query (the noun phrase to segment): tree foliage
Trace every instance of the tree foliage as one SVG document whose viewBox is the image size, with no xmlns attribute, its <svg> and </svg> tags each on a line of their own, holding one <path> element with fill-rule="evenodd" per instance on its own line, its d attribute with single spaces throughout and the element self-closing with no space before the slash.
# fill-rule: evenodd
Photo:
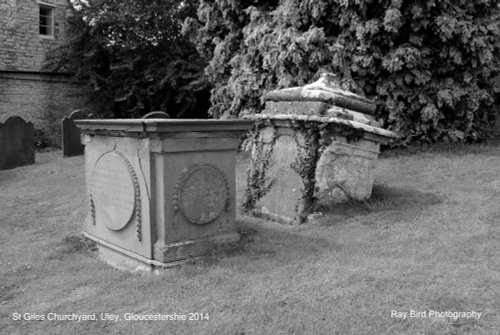
<svg viewBox="0 0 500 335">
<path fill-rule="evenodd" d="M 494 0 L 365 0 L 286 0 L 276 1 L 226 0 L 207 1 L 202 0 L 198 9 L 198 19 L 187 19 L 184 27 L 202 55 L 208 60 L 206 72 L 213 85 L 211 113 L 217 117 L 261 112 L 263 105 L 263 93 L 267 90 L 305 84 L 317 78 L 321 72 L 327 71 L 339 74 L 345 87 L 356 91 L 360 91 L 377 102 L 377 115 L 384 125 L 404 135 L 400 145 L 410 142 L 463 141 L 476 141 L 487 137 L 496 115 L 494 105 L 500 91 L 500 23 L 498 2 Z"/>
<path fill-rule="evenodd" d="M 154 110 L 166 111 L 173 117 L 203 117 L 209 106 L 209 84 L 203 70 L 206 64 L 191 43 L 181 36 L 181 25 L 185 18 L 196 15 L 198 1 L 132 0 L 78 0 L 73 2 L 77 10 L 69 22 L 69 41 L 57 56 L 61 61 L 59 66 L 75 72 L 79 78 L 88 79 L 93 86 L 96 100 L 102 108 L 101 115 L 119 117 L 137 117 Z"/>
</svg>

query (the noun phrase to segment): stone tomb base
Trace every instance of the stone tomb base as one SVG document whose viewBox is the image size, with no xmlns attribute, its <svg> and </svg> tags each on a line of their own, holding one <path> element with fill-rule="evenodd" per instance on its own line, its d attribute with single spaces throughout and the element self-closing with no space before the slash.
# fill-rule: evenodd
<svg viewBox="0 0 500 335">
<path fill-rule="evenodd" d="M 207 254 L 215 244 L 238 241 L 239 236 L 235 229 L 235 157 L 240 135 L 250 128 L 253 122 L 247 121 L 146 119 L 142 120 L 79 120 L 75 122 L 82 130 L 85 147 L 85 165 L 89 214 L 84 226 L 84 235 L 97 243 L 102 259 L 116 267 L 136 271 L 150 271 L 177 265 L 182 261 Z"/>
<path fill-rule="evenodd" d="M 318 208 L 332 208 L 337 204 L 353 200 L 365 201 L 371 196 L 374 180 L 374 165 L 379 153 L 379 144 L 384 141 L 379 135 L 345 127 L 334 123 L 329 123 L 327 118 L 309 117 L 302 119 L 291 116 L 259 115 L 262 124 L 253 140 L 251 164 L 244 207 L 250 213 L 284 223 L 303 223 L 308 215 Z"/>
<path fill-rule="evenodd" d="M 180 260 L 165 263 L 143 257 L 127 250 L 116 246 L 105 241 L 83 232 L 84 237 L 96 242 L 100 260 L 119 270 L 134 272 L 147 273 L 151 272 L 158 273 L 163 270 L 182 265 L 198 257 L 192 255 L 202 255 L 215 246 L 222 244 L 235 242 L 239 241 L 240 237 L 237 233 L 226 236 L 213 238 L 209 238 L 198 241 L 189 241 L 184 243 L 180 243 L 174 246 L 176 250 L 180 251 L 177 256 Z"/>
</svg>

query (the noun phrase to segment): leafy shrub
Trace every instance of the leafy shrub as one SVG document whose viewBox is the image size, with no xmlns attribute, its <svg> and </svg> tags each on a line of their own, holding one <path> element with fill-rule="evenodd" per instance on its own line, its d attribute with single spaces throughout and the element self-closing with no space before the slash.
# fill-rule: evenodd
<svg viewBox="0 0 500 335">
<path fill-rule="evenodd" d="M 204 117 L 208 108 L 210 87 L 203 70 L 206 64 L 192 44 L 180 35 L 181 22 L 187 17 L 195 15 L 198 1 L 130 0 L 76 0 L 72 2 L 78 9 L 69 21 L 69 38 L 65 47 L 53 54 L 53 61 L 49 66 L 74 72 L 80 78 L 89 80 L 93 87 L 95 102 L 103 108 L 95 113 L 101 116 L 122 117 L 138 117 L 155 110 L 167 111 L 171 117 Z"/>
<path fill-rule="evenodd" d="M 198 19 L 188 18 L 184 27 L 201 54 L 208 59 L 207 74 L 213 86 L 210 113 L 216 117 L 258 113 L 263 109 L 263 93 L 267 90 L 305 84 L 317 78 L 322 71 L 337 72 L 345 88 L 362 92 L 377 103 L 377 116 L 385 126 L 400 133 L 403 137 L 399 143 L 477 141 L 488 137 L 496 115 L 494 104 L 500 93 L 500 21 L 497 0 L 424 1 L 420 0 L 302 0 L 263 1 L 233 0 L 203 1 L 198 8 Z"/>
<path fill-rule="evenodd" d="M 37 127 L 35 127 L 34 132 L 34 136 L 35 146 L 36 150 L 42 151 L 43 150 L 52 146 L 53 146 L 53 143 L 52 143 L 47 135 L 44 130 Z"/>
</svg>

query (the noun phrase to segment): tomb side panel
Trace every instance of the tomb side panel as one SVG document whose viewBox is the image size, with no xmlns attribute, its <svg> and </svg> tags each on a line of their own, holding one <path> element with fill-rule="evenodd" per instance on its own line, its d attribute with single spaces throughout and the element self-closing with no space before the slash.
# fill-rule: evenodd
<svg viewBox="0 0 500 335">
<path fill-rule="evenodd" d="M 269 160 L 265 173 L 265 179 L 261 182 L 266 184 L 268 189 L 262 197 L 256 201 L 254 210 L 259 214 L 268 215 L 272 219 L 289 223 L 293 222 L 298 217 L 303 196 L 304 186 L 301 178 L 297 172 L 292 168 L 296 161 L 300 146 L 300 139 L 298 142 L 297 137 L 302 137 L 302 133 L 296 133 L 292 128 L 275 128 L 277 136 L 274 142 L 267 144 L 272 146 L 272 151 L 269 158 L 263 157 Z M 273 129 L 272 127 L 267 127 L 260 131 L 265 135 Z M 258 165 L 264 162 L 253 162 Z"/>
<path fill-rule="evenodd" d="M 352 143 L 347 143 L 344 138 L 344 141 L 333 141 L 323 152 L 317 164 L 315 179 L 315 195 L 318 205 L 322 206 L 329 207 L 335 204 L 351 200 L 366 200 L 371 196 L 374 180 L 374 168 L 376 160 L 378 156 L 378 144 L 371 143 L 368 141 L 362 140 Z"/>
<path fill-rule="evenodd" d="M 220 151 L 166 153 L 162 154 L 163 163 L 162 170 L 157 170 L 156 175 L 163 174 L 162 204 L 157 202 L 161 199 L 156 199 L 158 208 L 163 207 L 163 216 L 165 221 L 156 223 L 165 226 L 163 236 L 158 236 L 158 242 L 162 242 L 166 245 L 184 241 L 201 239 L 222 234 L 235 232 L 234 223 L 236 214 L 235 193 L 235 150 L 230 150 Z M 199 202 L 199 212 L 194 211 L 187 202 L 191 198 Z M 214 180 L 203 180 L 200 176 L 212 176 Z M 194 222 L 198 212 L 200 216 L 198 223 Z M 216 197 L 224 197 L 224 203 Z M 210 213 L 212 209 L 214 213 Z"/>
<path fill-rule="evenodd" d="M 93 136 L 84 135 L 85 151 L 85 171 L 87 187 L 88 216 L 84 225 L 84 231 L 98 238 L 117 246 L 151 259 L 152 251 L 151 208 L 150 209 L 151 189 L 149 139 L 144 139 L 121 137 Z M 117 162 L 117 167 L 102 165 L 106 171 L 95 171 L 101 167 L 98 161 L 107 155 L 113 155 L 121 157 L 112 161 Z M 96 186 L 99 180 L 98 176 L 109 175 L 109 179 L 105 185 Z M 130 194 L 118 194 L 122 188 L 124 192 L 129 192 L 129 183 L 132 183 L 133 199 L 130 203 Z M 123 222 L 108 222 L 105 220 L 123 220 L 128 217 L 127 211 L 131 212 L 129 221 Z M 107 203 L 115 207 L 111 210 L 103 208 Z M 104 204 L 93 203 L 105 198 Z M 119 202 L 123 199 L 127 201 L 120 206 Z M 112 177 L 115 168 L 116 178 Z M 92 193 L 99 192 L 99 196 Z"/>
</svg>

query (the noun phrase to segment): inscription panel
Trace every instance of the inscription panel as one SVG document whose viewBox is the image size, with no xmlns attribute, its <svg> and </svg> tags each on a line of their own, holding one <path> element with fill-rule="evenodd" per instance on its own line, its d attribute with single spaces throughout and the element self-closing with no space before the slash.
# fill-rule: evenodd
<svg viewBox="0 0 500 335">
<path fill-rule="evenodd" d="M 99 223 L 103 222 L 110 230 L 121 230 L 128 224 L 134 212 L 136 199 L 135 191 L 136 187 L 133 177 L 133 171 L 123 156 L 115 152 L 105 154 L 99 158 L 91 173 L 90 184 L 90 190 L 92 202 L 95 207 L 95 221 Z"/>
<path fill-rule="evenodd" d="M 182 180 L 178 186 L 177 195 L 178 204 L 174 208 L 178 206 L 181 211 L 188 220 L 197 224 L 206 224 L 216 219 L 227 206 L 229 199 L 229 195 L 228 184 L 222 171 L 214 166 L 207 164 L 200 164 L 192 167 L 183 175 Z"/>
</svg>

